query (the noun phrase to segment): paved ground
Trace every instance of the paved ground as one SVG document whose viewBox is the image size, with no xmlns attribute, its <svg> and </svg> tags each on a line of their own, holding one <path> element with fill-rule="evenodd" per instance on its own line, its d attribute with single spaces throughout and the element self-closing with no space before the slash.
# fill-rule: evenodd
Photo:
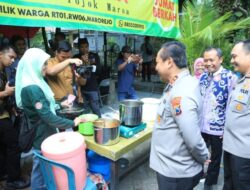
<svg viewBox="0 0 250 190">
<path fill-rule="evenodd" d="M 149 167 L 149 163 L 148 161 L 143 164 L 134 170 L 125 177 L 120 181 L 120 190 L 158 190 L 158 189 L 155 172 L 151 169 Z M 147 82 L 141 83 L 137 78 L 137 86 L 139 82 L 140 88 L 144 88 L 142 89 L 148 88 L 148 92 L 145 92 L 137 91 L 137 94 L 139 98 L 151 97 L 152 98 L 158 98 L 162 95 L 159 93 L 154 93 L 151 89 L 156 90 L 154 91 L 159 92 L 159 89 L 163 89 L 163 85 L 158 84 L 157 88 L 153 88 L 154 83 L 150 82 L 152 83 Z M 141 155 L 146 152 L 144 151 L 149 151 L 149 148 L 150 142 L 145 142 L 145 143 L 138 147 L 134 150 L 123 156 L 132 162 L 133 162 L 134 159 L 140 159 L 140 155 Z M 218 184 L 214 186 L 214 190 L 220 190 L 222 189 L 223 181 L 223 168 L 221 168 L 220 173 Z M 111 112 L 113 111 L 108 108 L 110 106 L 113 108 L 118 109 L 118 106 L 117 101 L 115 104 L 107 106 L 102 107 L 103 113 Z M 202 179 L 195 189 L 196 190 L 203 190 L 204 182 Z"/>
<path fill-rule="evenodd" d="M 123 178 L 120 182 L 120 190 L 158 190 L 156 178 L 154 171 L 150 169 L 148 161 L 145 162 L 145 163 L 139 166 Z M 136 81 L 136 88 L 144 91 L 145 92 L 137 91 L 139 98 L 150 97 L 160 98 L 160 93 L 163 89 L 163 85 L 159 81 L 158 77 L 153 77 L 153 82 L 145 82 L 141 83 L 139 78 Z M 145 151 L 149 151 L 150 141 L 143 144 L 136 149 L 123 156 L 131 162 L 136 159 L 140 159 L 140 155 L 145 153 Z M 116 113 L 109 108 L 111 107 L 116 110 L 118 110 L 118 105 L 117 100 L 115 103 L 107 106 L 107 105 L 102 108 L 102 113 L 114 114 Z M 219 179 L 218 185 L 214 187 L 214 190 L 222 190 L 223 174 L 223 169 L 221 169 Z M 200 182 L 198 186 L 194 190 L 203 190 L 204 182 Z M 30 170 L 29 165 L 26 164 L 24 171 L 25 175 Z M 0 190 L 3 190 L 2 185 L 4 184 L 0 182 Z M 29 188 L 25 189 L 29 190 Z"/>
<path fill-rule="evenodd" d="M 149 168 L 149 164 L 150 163 L 146 162 L 145 163 L 134 170 L 130 173 L 124 178 L 120 181 L 120 190 L 158 190 L 158 189 L 155 172 Z M 213 190 L 222 190 L 223 182 L 223 170 L 221 167 L 220 174 L 218 184 L 213 187 Z M 204 182 L 202 179 L 199 184 L 195 188 L 195 190 L 203 190 Z"/>
</svg>

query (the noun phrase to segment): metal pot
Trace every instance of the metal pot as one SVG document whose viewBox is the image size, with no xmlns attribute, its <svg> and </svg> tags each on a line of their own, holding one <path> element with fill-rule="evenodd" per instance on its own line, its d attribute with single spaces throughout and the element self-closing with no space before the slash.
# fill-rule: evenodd
<svg viewBox="0 0 250 190">
<path fill-rule="evenodd" d="M 119 110 L 120 116 L 120 120 L 123 125 L 130 126 L 135 126 L 140 124 L 142 120 L 142 110 L 143 102 L 138 100 L 132 100 L 128 99 L 120 102 Z"/>
<path fill-rule="evenodd" d="M 115 119 L 111 119 L 101 118 L 102 119 L 98 119 L 93 122 L 94 126 L 94 140 L 97 144 L 106 145 L 113 145 L 119 142 L 120 130 L 119 131 L 120 121 Z"/>
</svg>

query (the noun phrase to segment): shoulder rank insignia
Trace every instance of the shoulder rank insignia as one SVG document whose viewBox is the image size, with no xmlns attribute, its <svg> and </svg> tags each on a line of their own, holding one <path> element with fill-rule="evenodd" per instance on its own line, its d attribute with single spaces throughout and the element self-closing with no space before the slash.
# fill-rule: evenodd
<svg viewBox="0 0 250 190">
<path fill-rule="evenodd" d="M 245 98 L 244 97 L 243 95 L 239 95 L 237 99 L 240 101 L 241 101 Z"/>
<path fill-rule="evenodd" d="M 180 115 L 182 112 L 181 107 L 181 103 L 180 105 L 181 101 L 181 97 L 176 97 L 171 100 L 171 104 L 172 106 L 176 116 Z"/>
</svg>

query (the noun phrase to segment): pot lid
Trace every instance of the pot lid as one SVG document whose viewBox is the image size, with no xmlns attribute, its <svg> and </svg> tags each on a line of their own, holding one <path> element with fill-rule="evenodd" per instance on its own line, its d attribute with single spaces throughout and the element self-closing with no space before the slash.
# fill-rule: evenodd
<svg viewBox="0 0 250 190">
<path fill-rule="evenodd" d="M 120 105 L 124 105 L 130 107 L 140 106 L 144 104 L 145 103 L 139 100 L 129 99 L 125 99 L 127 100 L 120 101 Z"/>
<path fill-rule="evenodd" d="M 159 104 L 160 103 L 160 99 L 154 98 L 143 98 L 140 100 L 146 104 Z"/>
<path fill-rule="evenodd" d="M 57 111 L 58 113 L 63 114 L 69 114 L 82 113 L 85 109 L 84 108 L 76 107 L 73 107 L 69 108 L 64 108 Z"/>
<path fill-rule="evenodd" d="M 43 141 L 41 147 L 42 152 L 53 157 L 54 156 L 58 156 L 63 155 L 67 156 L 67 154 L 71 154 L 77 150 L 81 147 L 85 146 L 84 137 L 80 134 L 77 132 L 62 132 L 50 136 Z"/>
</svg>

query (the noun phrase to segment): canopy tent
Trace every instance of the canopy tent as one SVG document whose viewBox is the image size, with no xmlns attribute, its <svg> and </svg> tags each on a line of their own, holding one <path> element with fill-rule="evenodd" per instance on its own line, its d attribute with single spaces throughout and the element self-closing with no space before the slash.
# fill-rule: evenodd
<svg viewBox="0 0 250 190">
<path fill-rule="evenodd" d="M 178 0 L 20 0 L 12 1 L 0 0 L 0 25 L 26 26 L 29 27 L 53 27 L 105 31 L 143 35 L 173 38 L 178 38 L 180 34 L 179 28 L 178 9 Z"/>
<path fill-rule="evenodd" d="M 6 37 L 10 38 L 14 35 L 15 35 L 19 34 L 18 35 L 28 39 L 31 38 L 33 38 L 35 34 L 36 34 L 39 29 L 40 28 L 34 27 L 27 27 L 11 26 L 0 26 L 0 35 L 2 35 Z"/>
</svg>

